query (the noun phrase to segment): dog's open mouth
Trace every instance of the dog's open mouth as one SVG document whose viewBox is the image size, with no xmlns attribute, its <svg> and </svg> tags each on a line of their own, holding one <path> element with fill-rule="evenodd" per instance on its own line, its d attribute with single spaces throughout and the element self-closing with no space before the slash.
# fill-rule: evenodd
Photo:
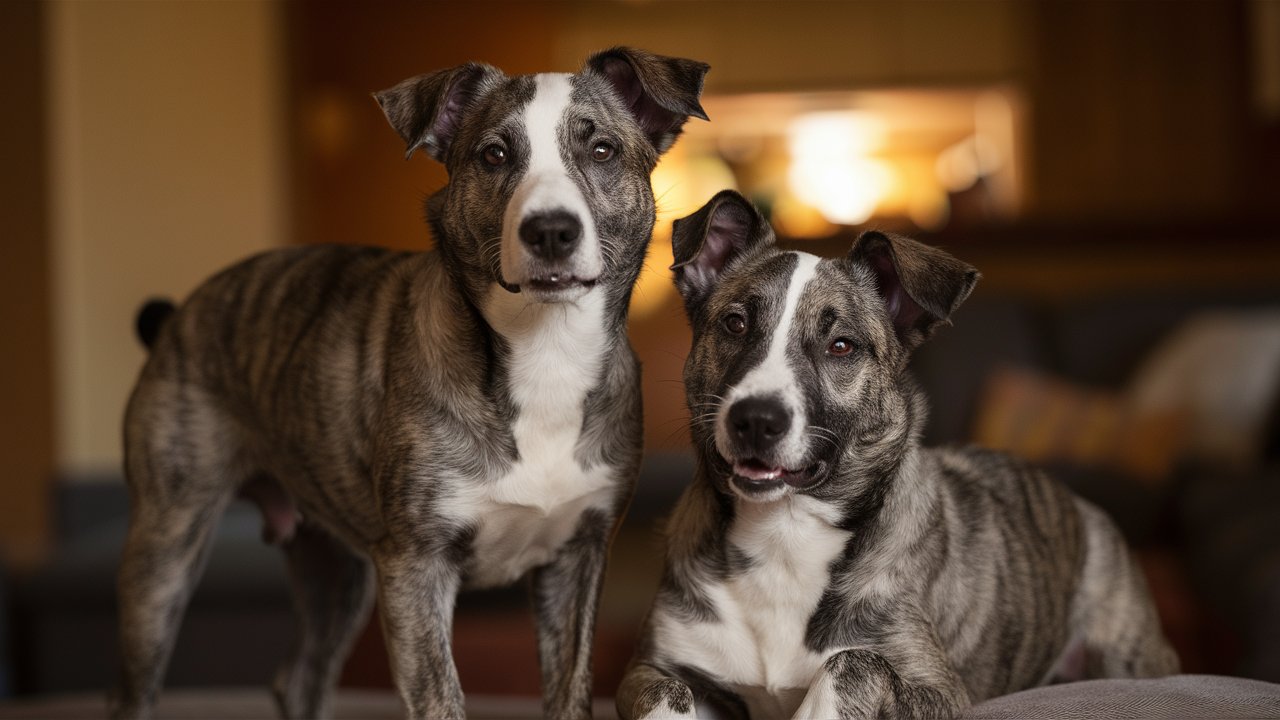
<svg viewBox="0 0 1280 720">
<path fill-rule="evenodd" d="M 825 465 L 822 461 L 797 470 L 789 470 L 781 466 L 769 464 L 754 458 L 733 462 L 733 483 L 744 492 L 754 495 L 765 495 L 786 486 L 802 489 L 812 486 L 819 479 Z"/>
<path fill-rule="evenodd" d="M 597 279 L 593 278 L 587 279 L 570 274 L 551 273 L 546 275 L 529 278 L 523 285 L 533 291 L 541 293 L 554 293 L 581 288 L 589 290 L 596 285 Z"/>
</svg>

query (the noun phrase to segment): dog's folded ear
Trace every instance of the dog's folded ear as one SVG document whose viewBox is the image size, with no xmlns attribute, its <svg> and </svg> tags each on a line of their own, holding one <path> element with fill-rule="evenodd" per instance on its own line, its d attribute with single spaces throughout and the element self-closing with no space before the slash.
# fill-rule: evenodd
<svg viewBox="0 0 1280 720">
<path fill-rule="evenodd" d="M 948 324 L 951 315 L 972 291 L 980 276 L 976 269 L 941 250 L 906 237 L 875 231 L 866 231 L 857 238 L 849 254 L 850 261 L 868 267 L 874 275 L 881 295 L 903 345 L 910 349 L 927 339 L 940 324 Z"/>
<path fill-rule="evenodd" d="M 699 101 L 705 75 L 711 66 L 697 61 L 662 56 L 631 48 L 617 47 L 595 54 L 587 60 L 584 70 L 604 76 L 617 91 L 659 154 L 671 148 L 688 117 L 708 118 Z"/>
<path fill-rule="evenodd" d="M 692 215 L 675 221 L 672 233 L 675 283 L 691 310 L 710 293 L 723 271 L 734 259 L 759 246 L 773 242 L 773 231 L 752 203 L 736 191 L 723 189 Z"/>
<path fill-rule="evenodd" d="M 406 159 L 421 147 L 433 158 L 442 162 L 464 115 L 475 100 L 504 76 L 499 70 L 483 63 L 469 63 L 464 65 L 421 75 L 408 79 L 391 88 L 373 95 L 391 125 L 407 144 Z"/>
</svg>

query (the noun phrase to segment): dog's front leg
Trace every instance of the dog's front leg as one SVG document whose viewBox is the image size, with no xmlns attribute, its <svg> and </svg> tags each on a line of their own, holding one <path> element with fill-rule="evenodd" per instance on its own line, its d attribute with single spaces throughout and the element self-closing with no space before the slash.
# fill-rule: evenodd
<svg viewBox="0 0 1280 720">
<path fill-rule="evenodd" d="M 611 520 L 599 511 L 587 511 L 581 517 L 574 535 L 557 553 L 551 562 L 534 570 L 532 581 L 532 592 L 537 618 L 538 648 L 542 679 L 544 716 L 555 718 L 591 718 L 592 690 L 592 646 L 596 617 L 606 564 Z"/>
<path fill-rule="evenodd" d="M 668 720 L 672 719 L 695 720 L 697 716 L 695 698 L 691 688 L 681 680 L 666 673 L 648 662 L 632 661 L 617 692 L 617 710 L 622 720 Z"/>
<path fill-rule="evenodd" d="M 381 549 L 375 556 L 378 575 L 380 613 L 394 678 L 407 710 L 408 717 L 417 720 L 431 720 L 465 717 L 463 694 L 452 655 L 450 642 L 454 607 L 460 584 L 460 572 L 444 550 L 411 550 L 398 548 Z"/>
<path fill-rule="evenodd" d="M 870 649 L 850 649 L 836 653 L 826 660 L 801 705 L 793 715 L 793 719 L 886 717 L 891 718 L 952 718 L 969 703 L 967 694 L 941 654 L 917 658 L 923 662 L 922 675 L 935 682 L 913 682 L 905 679 L 881 653 Z"/>
</svg>

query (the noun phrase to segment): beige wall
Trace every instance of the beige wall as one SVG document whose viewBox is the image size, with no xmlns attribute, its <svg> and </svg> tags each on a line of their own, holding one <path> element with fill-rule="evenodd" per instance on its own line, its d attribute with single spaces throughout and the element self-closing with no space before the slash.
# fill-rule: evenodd
<svg viewBox="0 0 1280 720">
<path fill-rule="evenodd" d="M 280 5 L 262 2 L 62 2 L 45 6 L 49 109 L 50 187 L 54 301 L 57 470 L 66 478 L 117 472 L 120 464 L 120 426 L 128 391 L 145 358 L 131 331 L 135 311 L 151 294 L 182 298 L 204 277 L 245 254 L 285 241 L 285 192 Z"/>
</svg>

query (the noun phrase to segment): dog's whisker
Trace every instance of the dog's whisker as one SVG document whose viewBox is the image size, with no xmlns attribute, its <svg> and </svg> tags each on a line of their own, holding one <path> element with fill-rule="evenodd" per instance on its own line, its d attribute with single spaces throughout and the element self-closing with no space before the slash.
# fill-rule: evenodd
<svg viewBox="0 0 1280 720">
<path fill-rule="evenodd" d="M 672 440 L 681 433 L 683 432 L 691 434 L 692 427 L 687 418 L 675 418 L 671 419 L 681 423 L 664 438 L 664 443 L 669 447 Z"/>
<path fill-rule="evenodd" d="M 840 437 L 836 432 L 824 427 L 813 425 L 807 425 L 806 429 L 811 430 L 818 434 L 826 436 L 838 441 Z"/>
<path fill-rule="evenodd" d="M 834 440 L 820 435 L 812 434 L 805 437 L 811 437 L 816 440 L 824 442 L 830 445 L 834 449 L 838 449 L 838 444 Z"/>
</svg>

